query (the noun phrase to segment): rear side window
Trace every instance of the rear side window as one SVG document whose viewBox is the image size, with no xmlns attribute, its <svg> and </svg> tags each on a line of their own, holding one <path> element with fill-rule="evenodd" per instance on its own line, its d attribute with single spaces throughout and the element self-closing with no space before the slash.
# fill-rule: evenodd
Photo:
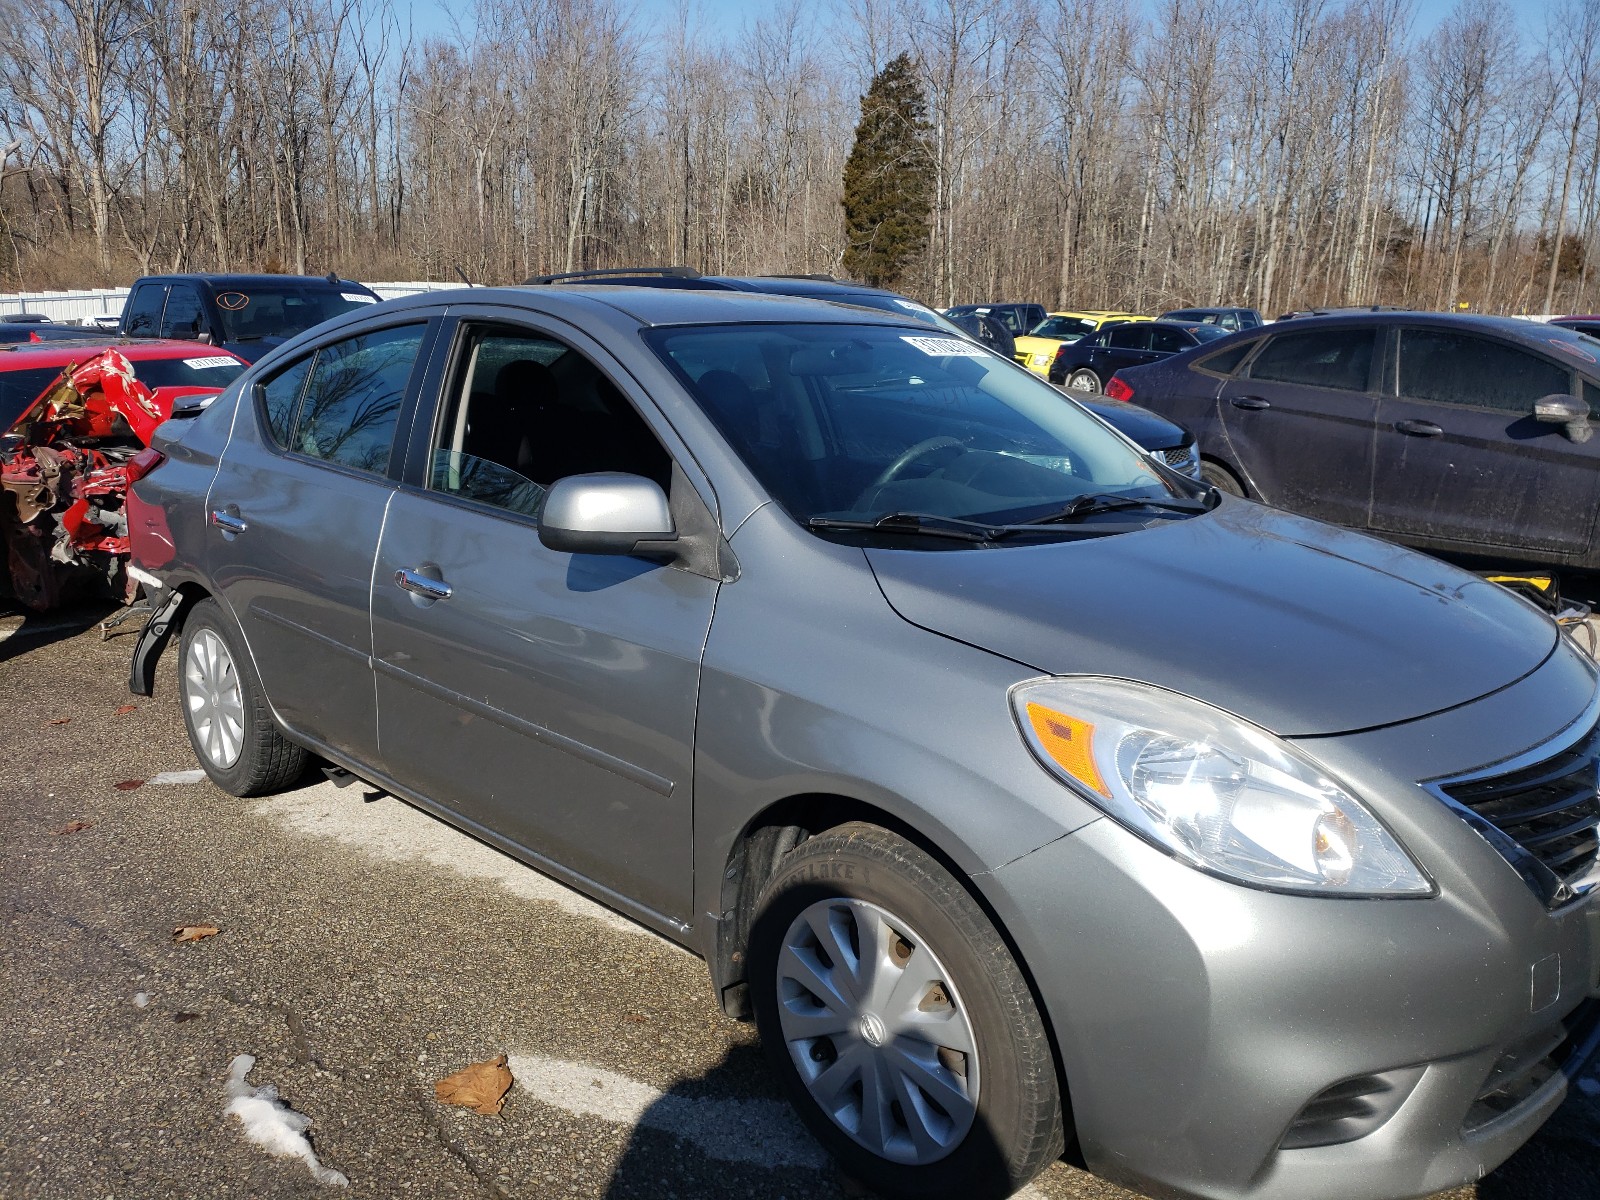
<svg viewBox="0 0 1600 1200">
<path fill-rule="evenodd" d="M 1448 330 L 1403 329 L 1400 336 L 1399 395 L 1411 399 L 1468 405 L 1530 415 L 1535 401 L 1546 395 L 1570 392 L 1572 375 L 1567 368 L 1505 343 Z"/>
<path fill-rule="evenodd" d="M 1272 338 L 1251 366 L 1250 375 L 1252 379 L 1362 392 L 1368 389 L 1375 337 L 1373 327 L 1314 330 L 1285 334 Z"/>
<path fill-rule="evenodd" d="M 1152 330 L 1143 323 L 1125 323 L 1113 327 L 1108 335 L 1106 344 L 1112 348 L 1144 350 L 1149 349 L 1151 344 Z"/>
<path fill-rule="evenodd" d="M 387 469 L 397 415 L 413 365 L 420 350 L 425 327 L 413 325 L 367 333 L 322 347 L 317 353 L 292 434 L 291 448 L 309 456 L 360 470 L 381 473 Z"/>
<path fill-rule="evenodd" d="M 1195 368 L 1219 375 L 1231 375 L 1257 343 L 1252 341 L 1235 345 L 1208 356 L 1194 364 Z"/>
<path fill-rule="evenodd" d="M 158 332 L 166 289 L 163 284 L 146 284 L 135 288 L 125 312 L 123 333 L 128 336 L 154 337 Z"/>
<path fill-rule="evenodd" d="M 0 433 L 4 431 L 44 390 L 61 371 L 60 367 L 45 367 L 0 372 Z"/>
<path fill-rule="evenodd" d="M 261 386 L 267 424 L 273 440 L 282 448 L 289 447 L 295 412 L 308 375 L 312 359 L 308 357 L 292 364 Z"/>
</svg>

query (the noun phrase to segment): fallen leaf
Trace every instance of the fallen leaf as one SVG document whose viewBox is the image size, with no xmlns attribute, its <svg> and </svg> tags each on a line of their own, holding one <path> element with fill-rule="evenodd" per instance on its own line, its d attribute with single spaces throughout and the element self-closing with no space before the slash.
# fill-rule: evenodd
<svg viewBox="0 0 1600 1200">
<path fill-rule="evenodd" d="M 513 1077 L 507 1066 L 507 1056 L 502 1054 L 493 1059 L 473 1064 L 437 1082 L 435 1087 L 437 1100 L 447 1104 L 468 1107 L 483 1115 L 497 1115 L 503 1107 L 504 1097 L 512 1085 Z"/>
<path fill-rule="evenodd" d="M 200 1018 L 200 1013 L 184 1011 L 173 1014 L 173 1020 L 178 1023 L 183 1023 Z"/>
<path fill-rule="evenodd" d="M 48 724 L 55 726 L 64 725 L 70 722 L 72 718 L 69 716 L 49 720 Z"/>
<path fill-rule="evenodd" d="M 129 791 L 134 790 L 142 786 L 144 780 L 132 779 L 117 782 L 113 785 L 117 791 Z"/>
<path fill-rule="evenodd" d="M 118 707 L 113 714 L 119 716 L 128 714 L 136 711 L 137 706 L 133 704 L 128 704 Z"/>
<path fill-rule="evenodd" d="M 647 1024 L 648 1018 L 642 1015 L 629 1013 L 624 1015 L 623 1020 L 630 1023 L 637 1024 Z"/>
<path fill-rule="evenodd" d="M 218 934 L 222 931 L 217 927 L 205 925 L 175 927 L 173 934 L 173 939 L 175 943 L 196 942 L 204 938 Z"/>
<path fill-rule="evenodd" d="M 69 835 L 89 829 L 94 825 L 93 821 L 74 820 L 58 830 L 52 831 L 53 835 Z"/>
</svg>

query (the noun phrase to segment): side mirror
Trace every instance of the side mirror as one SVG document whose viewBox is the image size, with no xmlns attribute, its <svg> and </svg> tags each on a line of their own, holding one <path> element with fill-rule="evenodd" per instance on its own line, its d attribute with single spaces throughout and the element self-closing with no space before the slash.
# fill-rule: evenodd
<svg viewBox="0 0 1600 1200">
<path fill-rule="evenodd" d="M 545 495 L 538 522 L 538 538 L 548 549 L 570 553 L 676 557 L 678 537 L 664 490 L 652 480 L 626 473 L 604 472 L 566 477 L 555 482 Z"/>
<path fill-rule="evenodd" d="M 194 335 L 194 340 L 207 344 L 215 344 L 215 337 L 209 330 L 201 330 Z"/>
<path fill-rule="evenodd" d="M 1534 416 L 1538 422 L 1564 425 L 1567 436 L 1574 442 L 1585 442 L 1594 434 L 1589 422 L 1589 407 L 1581 398 L 1567 394 L 1551 394 L 1538 399 L 1534 406 Z"/>
</svg>

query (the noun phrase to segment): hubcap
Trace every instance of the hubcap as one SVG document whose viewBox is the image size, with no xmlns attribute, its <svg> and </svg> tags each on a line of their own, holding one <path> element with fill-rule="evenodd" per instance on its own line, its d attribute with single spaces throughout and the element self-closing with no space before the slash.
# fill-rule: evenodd
<svg viewBox="0 0 1600 1200">
<path fill-rule="evenodd" d="M 238 761 L 242 747 L 244 728 L 242 694 L 234 662 L 225 643 L 211 629 L 201 629 L 191 641 L 184 663 L 184 697 L 198 749 L 213 767 L 226 770 Z"/>
<path fill-rule="evenodd" d="M 792 1060 L 813 1099 L 841 1129 L 869 1151 L 895 1162 L 920 1166 L 944 1158 L 962 1143 L 975 1119 L 980 1086 L 975 1038 L 959 996 L 944 967 L 913 928 L 889 912 L 865 901 L 839 898 L 813 903 L 794 920 L 785 936 L 777 967 L 778 1019 Z"/>
</svg>

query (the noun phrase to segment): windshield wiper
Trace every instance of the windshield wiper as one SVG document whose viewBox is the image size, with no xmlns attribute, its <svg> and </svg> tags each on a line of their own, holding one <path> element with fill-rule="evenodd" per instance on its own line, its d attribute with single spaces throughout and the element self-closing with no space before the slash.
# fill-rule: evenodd
<svg viewBox="0 0 1600 1200">
<path fill-rule="evenodd" d="M 1093 493 L 1077 497 L 1063 508 L 1042 516 L 1018 524 L 1035 525 L 1067 522 L 1098 513 L 1134 508 L 1144 508 L 1187 513 L 1201 513 L 1209 511 L 1210 506 L 1205 501 L 1164 501 L 1120 495 L 1112 493 Z"/>
<path fill-rule="evenodd" d="M 1015 531 L 1003 526 L 988 525 L 940 515 L 895 511 L 871 520 L 853 520 L 813 516 L 806 522 L 810 528 L 911 534 L 951 538 L 973 542 L 992 541 Z"/>
</svg>

